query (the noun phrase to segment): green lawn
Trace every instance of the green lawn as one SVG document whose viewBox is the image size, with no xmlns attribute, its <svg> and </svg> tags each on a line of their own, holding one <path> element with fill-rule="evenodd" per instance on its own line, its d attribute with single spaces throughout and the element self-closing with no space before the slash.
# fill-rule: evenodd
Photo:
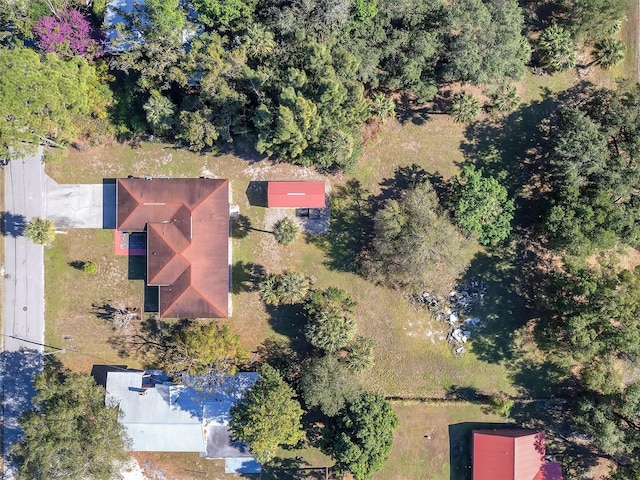
<svg viewBox="0 0 640 480">
<path fill-rule="evenodd" d="M 485 412 L 484 408 L 478 405 L 465 403 L 457 404 L 447 403 L 440 405 L 433 405 L 410 402 L 394 402 L 393 407 L 400 419 L 400 426 L 395 435 L 394 444 L 389 461 L 383 470 L 373 477 L 377 480 L 394 480 L 401 479 L 424 480 L 470 480 L 470 457 L 471 429 L 482 428 L 494 423 L 508 423 L 505 419 L 494 414 Z"/>
</svg>

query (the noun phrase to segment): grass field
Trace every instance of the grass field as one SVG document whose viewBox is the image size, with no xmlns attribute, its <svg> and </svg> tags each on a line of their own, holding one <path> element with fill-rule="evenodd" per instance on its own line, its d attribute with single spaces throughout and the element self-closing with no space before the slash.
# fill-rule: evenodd
<svg viewBox="0 0 640 480">
<path fill-rule="evenodd" d="M 485 412 L 483 407 L 473 404 L 445 404 L 437 406 L 412 402 L 394 402 L 393 407 L 400 420 L 400 426 L 395 436 L 394 445 L 389 461 L 384 469 L 375 476 L 376 480 L 412 479 L 417 480 L 465 480 L 470 478 L 470 433 L 473 428 L 486 428 L 490 424 L 505 423 L 505 419 L 494 414 Z"/>
</svg>

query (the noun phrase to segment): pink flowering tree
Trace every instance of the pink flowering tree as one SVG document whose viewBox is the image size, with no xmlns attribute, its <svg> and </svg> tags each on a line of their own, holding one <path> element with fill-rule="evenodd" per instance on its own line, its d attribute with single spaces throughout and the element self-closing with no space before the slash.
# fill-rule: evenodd
<svg viewBox="0 0 640 480">
<path fill-rule="evenodd" d="M 90 60 L 101 55 L 101 49 L 90 23 L 84 15 L 76 9 L 62 12 L 55 16 L 42 17 L 33 28 L 38 44 L 43 50 L 63 56 L 81 56 Z"/>
</svg>

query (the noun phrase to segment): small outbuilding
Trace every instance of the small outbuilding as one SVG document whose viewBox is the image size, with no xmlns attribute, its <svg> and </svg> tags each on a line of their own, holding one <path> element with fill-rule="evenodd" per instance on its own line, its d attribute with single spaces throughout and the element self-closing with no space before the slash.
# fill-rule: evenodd
<svg viewBox="0 0 640 480">
<path fill-rule="evenodd" d="M 525 429 L 507 429 L 503 430 L 473 430 L 473 480 L 562 480 L 562 471 L 560 462 L 546 462 L 545 439 L 544 433 Z"/>
<path fill-rule="evenodd" d="M 267 204 L 269 208 L 299 208 L 303 209 L 314 208 L 325 208 L 326 204 L 325 193 L 325 185 L 323 181 L 269 181 L 267 188 Z"/>
</svg>

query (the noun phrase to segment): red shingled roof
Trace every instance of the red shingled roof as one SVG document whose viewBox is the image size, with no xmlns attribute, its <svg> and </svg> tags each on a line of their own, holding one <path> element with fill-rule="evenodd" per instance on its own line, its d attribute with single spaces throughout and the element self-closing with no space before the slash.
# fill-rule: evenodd
<svg viewBox="0 0 640 480">
<path fill-rule="evenodd" d="M 562 480 L 562 474 L 560 464 L 549 463 L 545 465 L 545 454 L 544 433 L 523 429 L 515 429 L 511 430 L 477 430 L 473 432 L 473 480 Z"/>
<path fill-rule="evenodd" d="M 228 316 L 229 269 L 228 258 L 229 208 L 229 180 L 203 179 L 143 179 L 132 178 L 117 180 L 117 229 L 124 231 L 142 231 L 147 228 L 147 284 L 160 287 L 160 316 L 167 318 L 219 318 Z"/>
<path fill-rule="evenodd" d="M 270 181 L 268 184 L 268 207 L 285 208 L 325 208 L 325 189 L 324 182 L 320 181 Z"/>
</svg>

